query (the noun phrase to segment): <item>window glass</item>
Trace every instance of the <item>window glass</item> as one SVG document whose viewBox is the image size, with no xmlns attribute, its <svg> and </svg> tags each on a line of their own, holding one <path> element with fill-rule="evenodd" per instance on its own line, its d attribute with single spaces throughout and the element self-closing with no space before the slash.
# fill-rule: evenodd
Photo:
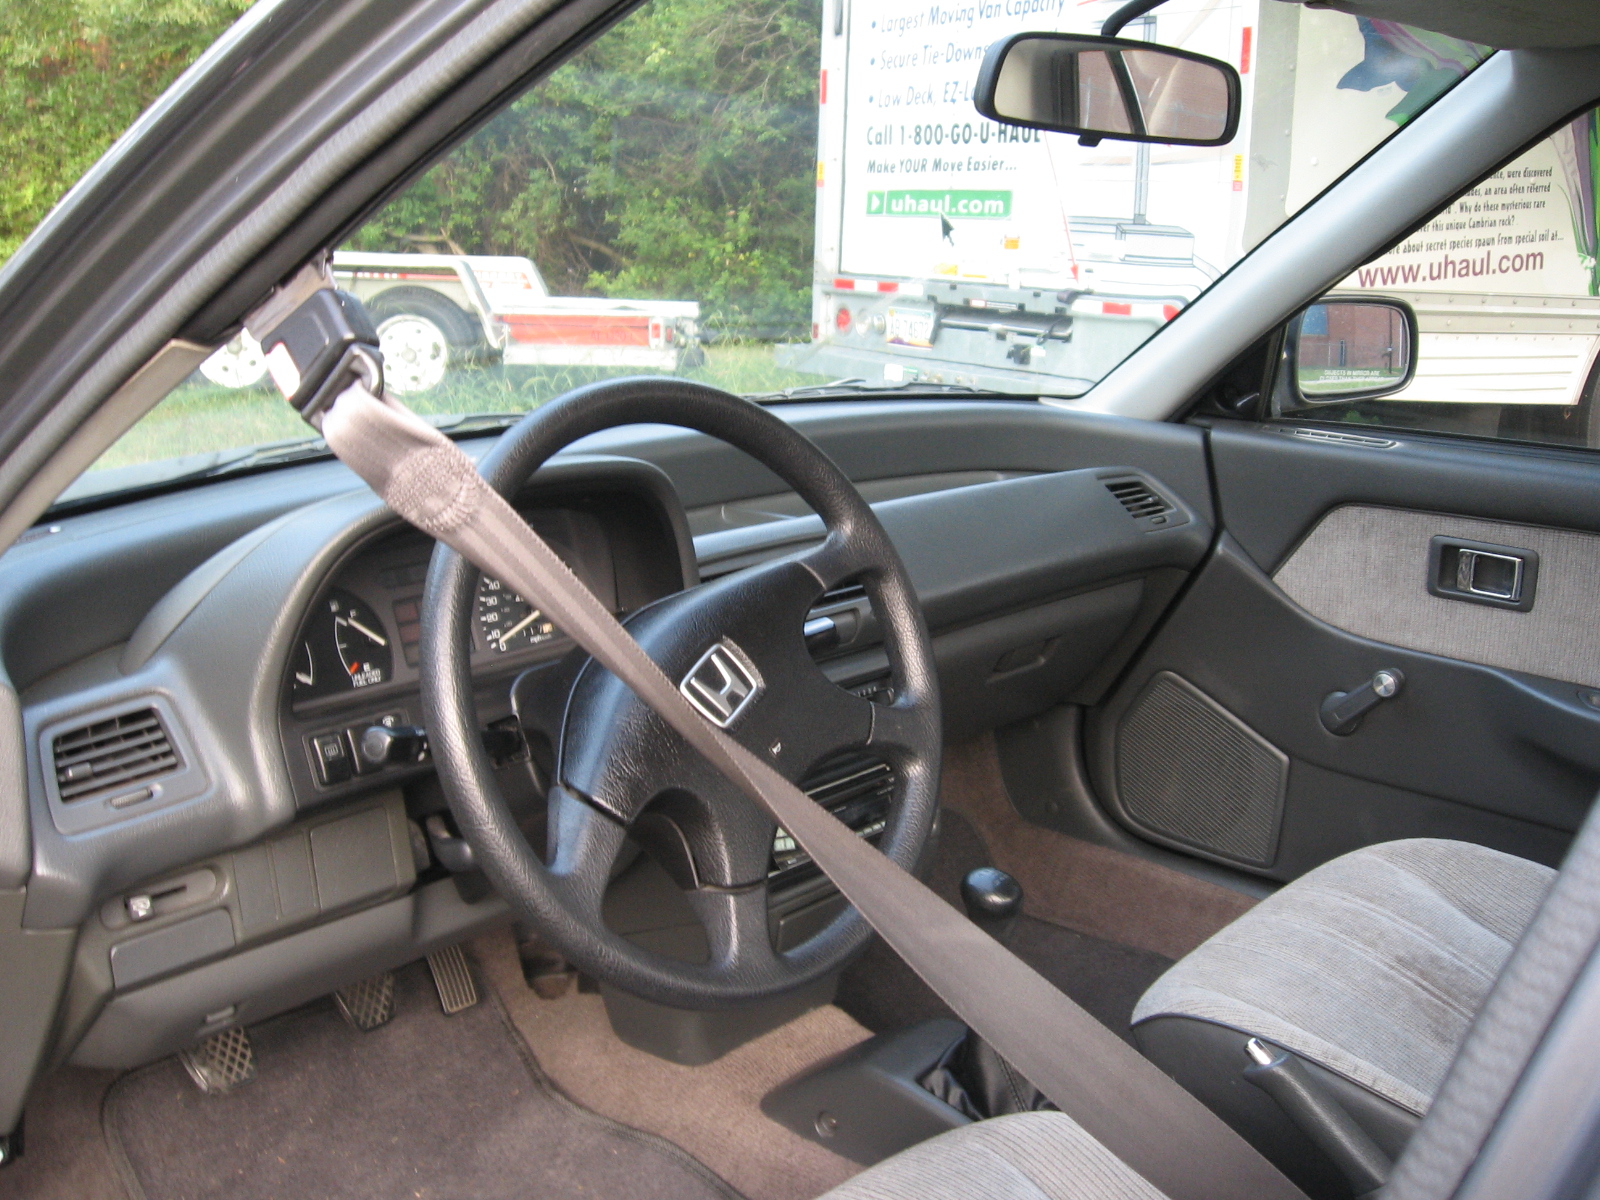
<svg viewBox="0 0 1600 1200">
<path fill-rule="evenodd" d="M 1600 414 L 1595 401 L 1600 382 L 1600 268 L 1597 264 L 1596 180 L 1600 177 L 1600 122 L 1592 111 L 1573 121 L 1471 190 L 1388 253 L 1354 273 L 1337 291 L 1342 294 L 1392 297 L 1409 302 L 1417 316 L 1419 333 L 1416 377 L 1403 391 L 1379 399 L 1319 404 L 1280 388 L 1279 413 L 1305 419 L 1589 447 L 1600 447 Z"/>
<path fill-rule="evenodd" d="M 1123 32 L 1227 60 L 1241 71 L 1245 107 L 1237 140 L 1223 148 L 1099 143 L 996 124 L 979 117 L 971 100 L 982 55 L 999 38 L 1029 29 L 1095 33 L 1117 0 L 1058 5 L 940 0 L 651 0 L 474 133 L 336 249 L 336 276 L 366 302 L 381 329 L 388 387 L 441 424 L 527 410 L 585 381 L 626 374 L 669 372 L 754 396 L 842 381 L 857 389 L 986 389 L 1023 397 L 1080 394 L 1168 322 L 1249 249 L 1483 58 L 1485 48 L 1277 0 L 1171 0 Z M 306 435 L 269 386 L 258 349 L 243 336 L 210 360 L 76 485 L 78 496 L 185 469 L 261 458 L 260 443 Z"/>
</svg>

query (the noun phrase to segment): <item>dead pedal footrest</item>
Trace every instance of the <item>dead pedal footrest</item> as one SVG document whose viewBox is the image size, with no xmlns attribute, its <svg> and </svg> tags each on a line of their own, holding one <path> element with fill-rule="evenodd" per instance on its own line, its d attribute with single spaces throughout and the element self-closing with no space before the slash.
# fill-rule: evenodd
<svg viewBox="0 0 1600 1200">
<path fill-rule="evenodd" d="M 480 1000 L 477 988 L 466 954 L 458 943 L 428 955 L 427 959 L 443 1010 L 448 1015 L 453 1015 L 475 1005 Z"/>
<path fill-rule="evenodd" d="M 222 1094 L 255 1078 L 257 1071 L 251 1042 L 245 1029 L 236 1027 L 212 1035 L 196 1045 L 180 1051 L 179 1058 L 193 1080 L 202 1092 L 213 1095 Z"/>
<path fill-rule="evenodd" d="M 334 994 L 335 1003 L 340 1013 L 351 1026 L 364 1032 L 373 1030 L 388 1022 L 394 1014 L 395 974 L 387 971 L 337 990 Z"/>
</svg>

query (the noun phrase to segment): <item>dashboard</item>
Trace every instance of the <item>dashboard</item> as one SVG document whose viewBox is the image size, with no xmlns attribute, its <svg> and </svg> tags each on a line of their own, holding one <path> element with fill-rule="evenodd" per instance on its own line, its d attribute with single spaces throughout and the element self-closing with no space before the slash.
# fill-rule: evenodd
<svg viewBox="0 0 1600 1200">
<path fill-rule="evenodd" d="M 404 524 L 339 463 L 320 461 L 158 496 L 40 526 L 6 554 L 0 581 L 0 649 L 20 712 L 27 786 L 0 793 L 0 868 L 14 829 L 27 840 L 25 890 L 27 929 L 71 932 L 62 977 L 38 985 L 55 1014 L 38 1028 L 58 1059 L 114 1068 L 148 1062 L 216 1029 L 255 1021 L 453 942 L 507 914 L 500 899 L 450 873 L 419 827 L 446 806 L 426 759 L 358 765 L 357 742 L 370 729 L 421 724 L 419 658 L 430 540 Z M 1199 432 L 1002 403 L 809 404 L 781 410 L 860 484 L 911 570 L 933 637 L 950 739 L 1098 695 L 1210 544 L 1210 496 Z M 512 502 L 619 617 L 692 584 L 816 544 L 824 531 L 772 474 L 726 446 L 684 431 L 635 426 L 594 436 L 548 462 Z M 516 725 L 513 686 L 567 662 L 573 645 L 524 600 L 493 580 L 479 580 L 472 602 L 471 661 L 480 726 Z M 888 670 L 868 602 L 858 589 L 823 598 L 837 635 L 820 664 L 838 684 L 875 696 Z M 826 885 L 792 845 L 774 846 L 774 939 L 781 949 L 828 917 Z M 838 762 L 807 786 L 865 837 L 881 826 L 890 783 L 880 765 Z M 1132 482 L 1158 496 L 1171 515 L 1157 530 L 1117 498 Z M 507 775 L 531 776 L 529 762 L 507 761 Z"/>
</svg>

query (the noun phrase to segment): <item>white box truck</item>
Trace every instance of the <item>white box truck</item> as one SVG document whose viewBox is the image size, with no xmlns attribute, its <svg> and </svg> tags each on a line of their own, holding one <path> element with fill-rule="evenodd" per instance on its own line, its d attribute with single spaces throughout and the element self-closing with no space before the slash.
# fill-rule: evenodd
<svg viewBox="0 0 1600 1200">
<path fill-rule="evenodd" d="M 1479 57 L 1468 44 L 1274 0 L 1170 0 L 1121 32 L 1229 60 L 1242 74 L 1244 110 L 1237 139 L 1223 148 L 1189 148 L 1109 142 L 1085 148 L 1074 137 L 1001 126 L 977 116 L 972 90 L 986 48 L 1024 29 L 1096 33 L 1117 0 L 828 0 L 823 23 L 812 341 L 784 348 L 780 361 L 798 370 L 878 384 L 923 380 L 1015 391 L 1074 394 L 1088 388 L 1243 255 Z M 1507 403 L 1574 404 L 1591 376 L 1600 328 L 1600 300 L 1594 299 L 1594 174 L 1591 145 L 1576 146 L 1563 152 L 1543 146 L 1529 158 L 1568 156 L 1565 174 L 1553 163 L 1513 164 L 1397 250 L 1345 282 L 1347 288 L 1402 296 L 1418 307 L 1423 337 L 1418 378 L 1400 399 Z M 1538 387 L 1507 392 L 1471 382 L 1537 368 Z M 1502 201 L 1489 228 L 1483 205 L 1513 191 L 1520 208 Z"/>
</svg>

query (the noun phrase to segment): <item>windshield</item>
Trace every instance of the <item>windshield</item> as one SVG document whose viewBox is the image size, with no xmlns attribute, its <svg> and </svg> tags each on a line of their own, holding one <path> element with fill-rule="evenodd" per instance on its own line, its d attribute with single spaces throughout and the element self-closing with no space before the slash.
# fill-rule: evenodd
<svg viewBox="0 0 1600 1200">
<path fill-rule="evenodd" d="M 1484 58 L 1484 48 L 1396 25 L 1268 0 L 1171 0 L 1123 32 L 1230 61 L 1244 80 L 1244 113 L 1235 142 L 1217 149 L 1100 142 L 1000 125 L 977 116 L 971 94 L 985 48 L 1023 29 L 1095 32 L 1118 3 L 992 3 L 934 0 L 652 0 L 513 103 L 425 173 L 336 250 L 335 277 L 365 302 L 379 330 L 388 388 L 420 412 L 463 429 L 487 429 L 587 381 L 622 375 L 669 373 L 770 400 L 824 396 L 996 393 L 1019 398 L 1081 395 L 1304 204 Z M 137 425 L 63 499 L 304 456 L 308 431 L 272 390 L 258 346 L 242 333 Z"/>
</svg>

